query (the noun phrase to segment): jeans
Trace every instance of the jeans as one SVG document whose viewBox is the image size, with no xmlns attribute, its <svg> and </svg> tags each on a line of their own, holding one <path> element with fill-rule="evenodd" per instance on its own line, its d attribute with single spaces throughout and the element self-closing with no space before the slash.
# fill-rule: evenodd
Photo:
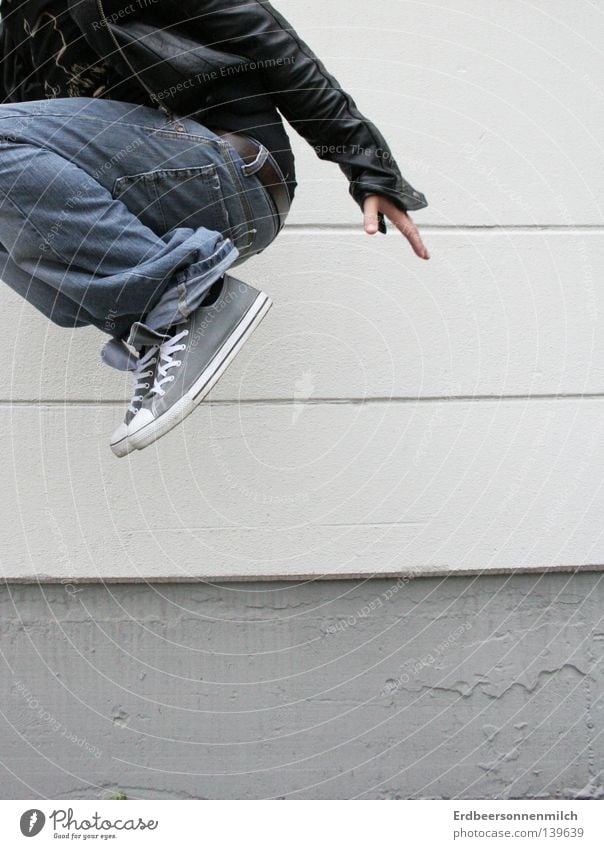
<svg viewBox="0 0 604 849">
<path fill-rule="evenodd" d="M 135 320 L 161 331 L 185 319 L 198 307 L 210 287 L 227 269 L 264 250 L 278 234 L 278 218 L 272 199 L 254 172 L 257 161 L 246 164 L 230 144 L 194 120 L 177 116 L 170 121 L 161 110 L 101 98 L 75 97 L 0 104 L 0 278 L 56 324 L 67 327 L 93 325 L 117 339 L 124 339 Z"/>
</svg>

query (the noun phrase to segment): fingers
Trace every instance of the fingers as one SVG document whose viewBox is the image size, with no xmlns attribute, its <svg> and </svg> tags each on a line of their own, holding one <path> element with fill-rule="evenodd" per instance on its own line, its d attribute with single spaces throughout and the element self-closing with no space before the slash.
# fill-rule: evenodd
<svg viewBox="0 0 604 849">
<path fill-rule="evenodd" d="M 408 214 L 376 195 L 371 195 L 366 198 L 363 206 L 364 224 L 365 233 L 373 235 L 379 231 L 379 219 L 378 214 L 381 209 L 402 234 L 406 237 L 417 256 L 426 260 L 430 259 L 429 253 L 421 238 L 418 228 Z"/>
<path fill-rule="evenodd" d="M 417 227 L 407 213 L 401 212 L 396 218 L 394 222 L 397 228 L 408 240 L 417 256 L 423 259 L 428 260 L 430 256 L 426 247 L 423 242 Z"/>
<path fill-rule="evenodd" d="M 378 219 L 379 205 L 379 201 L 378 197 L 373 195 L 368 197 L 365 202 L 363 207 L 364 221 L 364 227 L 366 234 L 373 235 L 378 232 L 379 223 Z"/>
</svg>

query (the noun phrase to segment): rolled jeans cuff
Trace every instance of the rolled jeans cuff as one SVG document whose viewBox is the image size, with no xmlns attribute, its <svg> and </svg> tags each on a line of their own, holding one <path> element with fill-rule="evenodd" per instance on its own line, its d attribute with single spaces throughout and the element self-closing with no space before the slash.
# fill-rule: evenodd
<svg viewBox="0 0 604 849">
<path fill-rule="evenodd" d="M 211 256 L 202 258 L 174 277 L 174 283 L 167 288 L 158 302 L 142 321 L 148 327 L 157 331 L 163 331 L 172 326 L 186 321 L 194 310 L 198 308 L 212 284 L 216 282 L 236 260 L 239 255 L 239 251 L 228 237 L 217 243 L 216 249 Z"/>
</svg>

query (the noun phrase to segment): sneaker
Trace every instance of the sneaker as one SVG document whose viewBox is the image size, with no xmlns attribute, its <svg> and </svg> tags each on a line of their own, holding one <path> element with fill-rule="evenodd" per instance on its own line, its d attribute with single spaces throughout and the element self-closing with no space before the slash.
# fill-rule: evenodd
<svg viewBox="0 0 604 849">
<path fill-rule="evenodd" d="M 128 440 L 130 445 L 140 450 L 154 442 L 177 425 L 196 408 L 213 387 L 272 306 L 272 300 L 264 293 L 231 276 L 225 274 L 220 292 L 213 303 L 199 306 L 186 321 L 173 327 L 159 346 L 154 382 L 128 426 Z"/>
<path fill-rule="evenodd" d="M 102 352 L 102 358 L 105 363 L 121 370 L 132 371 L 134 382 L 133 393 L 123 421 L 118 426 L 111 437 L 110 444 L 111 449 L 116 456 L 123 457 L 135 449 L 129 442 L 129 425 L 139 410 L 145 397 L 153 385 L 156 365 L 158 360 L 159 343 L 166 337 L 159 339 L 145 338 L 141 333 L 138 338 L 132 339 L 132 333 L 129 342 L 137 347 L 139 353 L 138 358 L 129 351 L 124 343 L 112 341 L 105 345 Z"/>
</svg>

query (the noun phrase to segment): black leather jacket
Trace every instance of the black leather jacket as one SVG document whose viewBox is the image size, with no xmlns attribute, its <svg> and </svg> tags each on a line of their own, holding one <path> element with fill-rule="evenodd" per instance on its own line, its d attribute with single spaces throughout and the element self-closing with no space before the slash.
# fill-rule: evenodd
<svg viewBox="0 0 604 849">
<path fill-rule="evenodd" d="M 236 104 L 238 110 L 258 111 L 262 104 L 274 103 L 293 128 L 307 140 L 320 158 L 338 163 L 350 183 L 350 193 L 361 208 L 367 194 L 385 195 L 403 210 L 414 210 L 427 206 L 426 198 L 403 178 L 383 136 L 371 122 L 361 114 L 352 99 L 298 35 L 286 19 L 264 0 L 76 0 L 68 0 L 69 11 L 92 48 L 103 58 L 110 58 L 122 75 L 138 79 L 153 101 L 168 114 L 195 112 L 198 119 L 203 120 L 204 111 L 218 105 Z"/>
</svg>

